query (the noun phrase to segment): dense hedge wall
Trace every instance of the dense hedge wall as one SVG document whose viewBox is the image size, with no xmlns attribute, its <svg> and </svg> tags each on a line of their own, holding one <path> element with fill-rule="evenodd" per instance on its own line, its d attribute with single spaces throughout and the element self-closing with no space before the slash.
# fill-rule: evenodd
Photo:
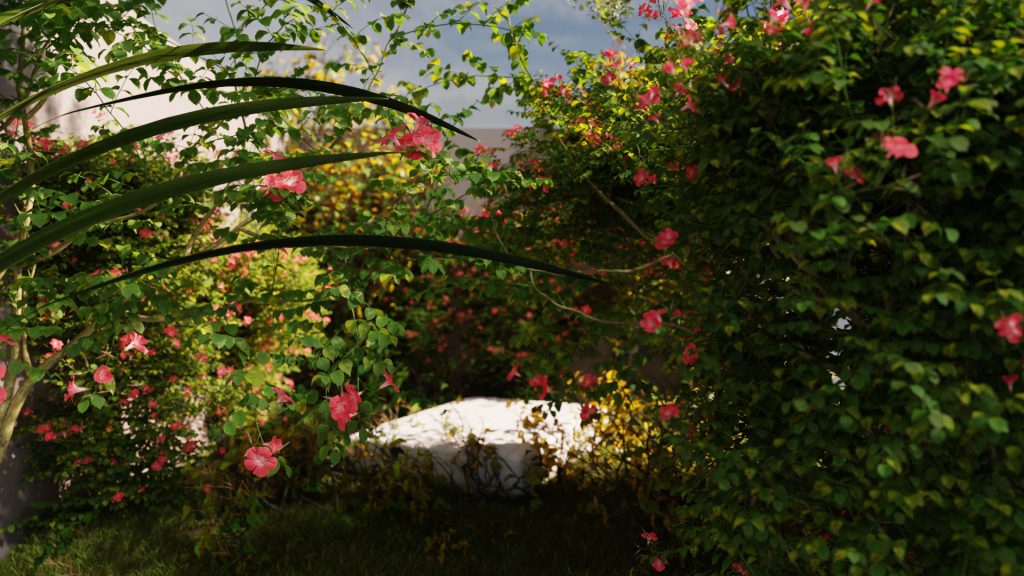
<svg viewBox="0 0 1024 576">
<path fill-rule="evenodd" d="M 647 31 L 634 37 L 636 53 L 569 54 L 573 74 L 535 84 L 526 101 L 533 126 L 516 136 L 553 184 L 540 195 L 514 197 L 502 207 L 533 240 L 572 238 L 575 261 L 634 263 L 670 253 L 677 261 L 612 281 L 633 310 L 683 309 L 643 345 L 669 353 L 686 383 L 676 391 L 683 414 L 674 420 L 674 457 L 693 475 L 665 483 L 674 504 L 663 511 L 684 566 L 710 559 L 724 571 L 743 573 L 958 574 L 1020 573 L 1024 560 L 1024 490 L 1020 478 L 1024 432 L 1024 397 L 1012 387 L 1022 370 L 1013 313 L 1024 310 L 1022 137 L 1023 12 L 1018 4 L 994 0 L 857 2 L 729 3 L 718 15 L 697 11 L 689 22 L 657 2 L 644 3 L 649 26 L 665 23 L 654 42 Z M 650 244 L 664 227 L 680 234 L 668 251 L 653 251 Z M 686 367 L 684 348 L 693 342 L 700 360 Z M 612 334 L 638 332 L 635 323 L 626 330 L 595 326 Z"/>
</svg>

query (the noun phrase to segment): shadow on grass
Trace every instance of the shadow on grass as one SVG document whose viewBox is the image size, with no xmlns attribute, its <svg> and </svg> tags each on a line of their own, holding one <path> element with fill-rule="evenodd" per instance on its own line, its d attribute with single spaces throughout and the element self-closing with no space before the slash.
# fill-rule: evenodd
<svg viewBox="0 0 1024 576">
<path fill-rule="evenodd" d="M 304 503 L 290 506 L 268 524 L 251 530 L 247 538 L 253 552 L 220 559 L 194 557 L 194 542 L 176 518 L 178 513 L 143 515 L 137 512 L 110 518 L 77 531 L 69 546 L 37 567 L 32 566 L 45 544 L 45 536 L 35 535 L 0 565 L 0 576 L 45 575 L 161 575 L 236 574 L 287 575 L 439 575 L 538 576 L 553 575 L 596 576 L 633 574 L 636 563 L 636 529 L 623 523 L 606 525 L 599 516 L 585 511 L 580 496 L 568 494 L 545 494 L 541 500 L 449 497 L 445 509 L 422 522 L 414 522 L 395 513 L 361 511 L 361 503 L 347 497 L 322 504 Z"/>
</svg>

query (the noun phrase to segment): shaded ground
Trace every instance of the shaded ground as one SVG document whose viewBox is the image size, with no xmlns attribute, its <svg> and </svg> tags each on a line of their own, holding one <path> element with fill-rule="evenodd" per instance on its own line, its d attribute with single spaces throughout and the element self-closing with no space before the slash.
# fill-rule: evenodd
<svg viewBox="0 0 1024 576">
<path fill-rule="evenodd" d="M 161 515 L 134 513 L 110 518 L 76 532 L 69 547 L 36 567 L 32 566 L 46 543 L 44 537 L 36 534 L 0 565 L 0 576 L 45 575 L 149 575 L 258 573 L 262 575 L 344 574 L 348 576 L 410 575 L 499 576 L 589 575 L 600 576 L 645 573 L 636 569 L 637 535 L 633 526 L 605 524 L 600 516 L 583 511 L 582 502 L 575 496 L 546 495 L 542 503 L 525 499 L 451 499 L 449 507 L 433 521 L 415 523 L 397 513 L 361 512 L 357 501 L 338 500 L 322 504 L 301 504 L 288 507 L 271 525 L 255 529 L 249 537 L 250 551 L 217 560 L 194 556 L 194 541 L 177 520 L 176 511 Z"/>
</svg>

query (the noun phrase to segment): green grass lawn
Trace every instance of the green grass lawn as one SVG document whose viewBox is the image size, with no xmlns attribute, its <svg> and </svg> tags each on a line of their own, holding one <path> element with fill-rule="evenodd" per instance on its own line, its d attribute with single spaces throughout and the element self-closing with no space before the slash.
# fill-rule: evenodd
<svg viewBox="0 0 1024 576">
<path fill-rule="evenodd" d="M 600 516 L 584 511 L 580 497 L 550 494 L 532 505 L 530 499 L 448 498 L 446 509 L 423 522 L 414 522 L 398 513 L 362 512 L 358 501 L 340 499 L 321 504 L 305 503 L 290 506 L 265 525 L 249 533 L 250 552 L 223 558 L 196 557 L 193 551 L 195 542 L 177 519 L 178 513 L 156 514 L 126 513 L 77 530 L 70 547 L 36 567 L 32 567 L 46 539 L 36 534 L 0 564 L 0 576 L 45 575 L 148 575 L 197 574 L 366 575 L 540 576 L 549 575 L 609 576 L 648 573 L 646 569 L 637 569 L 638 531 L 627 522 L 605 524 Z"/>
</svg>

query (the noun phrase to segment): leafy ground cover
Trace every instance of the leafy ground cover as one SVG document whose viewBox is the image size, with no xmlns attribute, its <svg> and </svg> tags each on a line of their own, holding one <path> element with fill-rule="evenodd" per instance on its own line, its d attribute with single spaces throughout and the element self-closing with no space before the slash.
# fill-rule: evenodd
<svg viewBox="0 0 1024 576">
<path fill-rule="evenodd" d="M 99 576 L 252 573 L 270 574 L 423 575 L 479 575 L 483 569 L 493 575 L 580 575 L 629 574 L 636 563 L 636 538 L 628 521 L 587 511 L 587 501 L 573 494 L 547 493 L 540 499 L 489 499 L 449 496 L 422 522 L 411 522 L 406 513 L 364 512 L 361 502 L 348 496 L 321 503 L 297 503 L 282 510 L 274 520 L 248 535 L 247 551 L 224 557 L 194 555 L 195 540 L 179 520 L 180 511 L 147 511 L 107 518 L 77 531 L 68 547 L 34 567 L 34 561 L 47 545 L 44 536 L 33 537 L 0 564 L 0 576 L 89 574 Z"/>
</svg>

